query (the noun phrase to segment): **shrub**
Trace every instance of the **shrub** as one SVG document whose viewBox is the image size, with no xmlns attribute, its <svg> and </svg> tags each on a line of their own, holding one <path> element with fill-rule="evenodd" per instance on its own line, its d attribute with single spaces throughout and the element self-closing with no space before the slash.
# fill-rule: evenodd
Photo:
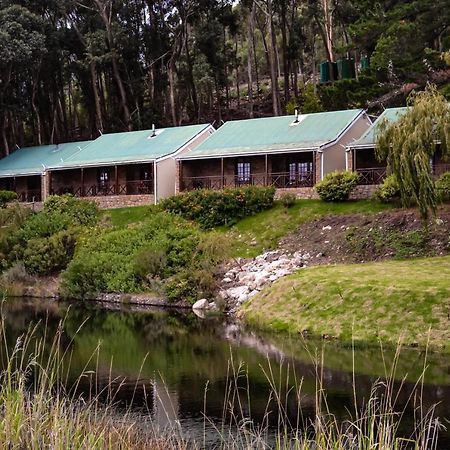
<svg viewBox="0 0 450 450">
<path fill-rule="evenodd" d="M 449 201 L 450 199 L 450 172 L 445 172 L 436 182 L 436 188 L 439 200 L 442 201 Z"/>
<path fill-rule="evenodd" d="M 63 230 L 49 237 L 31 239 L 28 243 L 23 255 L 23 262 L 26 269 L 29 273 L 37 275 L 50 275 L 66 268 L 73 256 L 76 243 L 76 236 L 74 230 Z"/>
<path fill-rule="evenodd" d="M 112 229 L 102 229 L 80 240 L 74 258 L 62 275 L 61 294 L 66 297 L 83 298 L 101 293 L 114 292 L 137 292 L 149 287 L 152 289 L 156 286 L 166 292 L 170 300 L 195 300 L 200 293 L 210 294 L 214 286 L 214 274 L 216 266 L 226 254 L 227 239 L 215 233 L 200 233 L 198 227 L 177 216 L 163 212 L 155 214 L 144 223 L 132 228 L 116 230 Z"/>
<path fill-rule="evenodd" d="M 167 264 L 167 254 L 165 250 L 157 247 L 149 246 L 140 251 L 136 256 L 134 262 L 135 271 L 138 276 L 142 280 L 146 281 L 154 277 L 158 277 L 162 273 L 165 268 Z"/>
<path fill-rule="evenodd" d="M 294 194 L 290 193 L 283 193 L 280 197 L 280 203 L 286 208 L 290 208 L 294 205 L 296 201 L 296 197 Z"/>
<path fill-rule="evenodd" d="M 27 247 L 29 241 L 34 239 L 47 238 L 63 231 L 82 226 L 93 226 L 98 222 L 99 216 L 99 210 L 95 204 L 82 200 L 77 199 L 70 195 L 52 196 L 45 202 L 43 211 L 29 216 L 22 224 L 19 229 L 9 234 L 6 239 L 0 246 L 0 252 L 6 255 L 9 261 L 21 260 L 24 255 L 24 251 Z M 32 244 L 38 246 L 44 244 L 41 242 Z"/>
<path fill-rule="evenodd" d="M 21 262 L 17 262 L 2 274 L 1 279 L 1 286 L 9 286 L 15 283 L 26 283 L 30 282 L 32 278 L 26 270 L 25 265 Z"/>
<path fill-rule="evenodd" d="M 226 189 L 222 191 L 202 190 L 198 190 L 171 197 L 162 201 L 161 206 L 164 210 L 180 215 L 189 220 L 193 220 L 200 224 L 202 228 L 207 229 L 217 226 L 233 224 L 244 217 L 252 215 L 262 210 L 270 208 L 273 204 L 275 189 L 271 187 L 267 188 L 250 187 L 235 189 Z"/>
<path fill-rule="evenodd" d="M 100 211 L 95 203 L 77 198 L 69 194 L 67 194 L 60 196 L 56 196 L 54 195 L 49 197 L 44 204 L 44 212 L 52 214 L 53 213 L 57 213 L 65 215 L 69 217 L 74 225 L 79 225 L 92 226 L 97 223 L 100 215 Z"/>
<path fill-rule="evenodd" d="M 4 190 L 0 190 L 0 208 L 4 208 L 7 204 L 17 199 L 17 193 L 10 191 Z"/>
<path fill-rule="evenodd" d="M 400 188 L 395 175 L 392 174 L 385 178 L 382 184 L 377 190 L 374 195 L 376 199 L 384 203 L 389 203 L 400 199 Z"/>
<path fill-rule="evenodd" d="M 321 182 L 316 185 L 316 190 L 323 201 L 330 202 L 336 202 L 348 200 L 351 191 L 356 187 L 359 177 L 357 173 L 345 171 L 336 171 L 326 175 Z"/>
</svg>

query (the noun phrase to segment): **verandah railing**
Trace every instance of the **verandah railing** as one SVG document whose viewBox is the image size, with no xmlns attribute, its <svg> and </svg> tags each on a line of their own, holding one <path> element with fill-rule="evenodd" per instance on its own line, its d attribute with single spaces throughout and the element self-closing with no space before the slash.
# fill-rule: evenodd
<svg viewBox="0 0 450 450">
<path fill-rule="evenodd" d="M 225 188 L 249 186 L 272 186 L 278 188 L 289 188 L 312 187 L 314 183 L 314 173 L 311 171 L 293 174 L 293 173 L 286 172 L 263 174 L 251 174 L 247 176 L 233 176 L 227 175 L 223 176 L 217 175 L 213 176 L 191 177 L 183 177 L 183 184 L 182 189 L 188 191 L 198 189 L 213 189 L 217 190 Z"/>
<path fill-rule="evenodd" d="M 372 185 L 381 184 L 387 175 L 387 171 L 386 167 L 379 167 L 375 168 L 363 168 L 355 169 L 359 176 L 358 184 L 363 185 Z M 450 164 L 443 164 L 436 164 L 432 166 L 434 176 L 438 177 L 445 173 L 450 171 Z"/>
<path fill-rule="evenodd" d="M 17 193 L 18 199 L 21 202 L 25 202 L 29 203 L 34 202 L 40 202 L 42 199 L 42 194 L 40 189 L 36 189 L 38 190 L 29 190 Z"/>
<path fill-rule="evenodd" d="M 75 187 L 69 186 L 52 193 L 59 194 L 70 193 L 77 197 L 113 196 L 116 195 L 139 195 L 154 194 L 154 182 L 151 180 L 134 180 L 116 184 L 114 183 L 98 183 L 93 185 L 77 186 Z"/>
<path fill-rule="evenodd" d="M 363 185 L 372 185 L 381 184 L 386 176 L 386 167 L 378 167 L 376 168 L 361 168 L 356 170 L 356 172 L 359 176 L 358 184 Z"/>
</svg>

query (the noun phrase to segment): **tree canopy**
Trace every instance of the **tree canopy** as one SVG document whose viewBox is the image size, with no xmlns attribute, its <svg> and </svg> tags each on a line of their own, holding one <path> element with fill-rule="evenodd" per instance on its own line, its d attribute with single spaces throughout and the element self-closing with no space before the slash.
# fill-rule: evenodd
<svg viewBox="0 0 450 450">
<path fill-rule="evenodd" d="M 447 0 L 363 0 L 356 2 L 348 0 L 124 0 L 1 0 L 0 5 L 0 120 L 1 152 L 7 154 L 18 146 L 94 138 L 103 132 L 150 128 L 153 123 L 160 126 L 205 122 L 220 124 L 222 120 L 283 114 L 295 108 L 311 110 L 367 106 L 369 101 L 409 82 L 423 84 L 435 76 L 445 85 L 450 79 L 445 61 L 441 56 L 450 50 L 450 10 Z M 357 79 L 318 85 L 318 70 L 320 62 L 351 58 L 358 64 L 365 57 L 371 57 L 371 67 L 362 71 Z"/>
<path fill-rule="evenodd" d="M 437 205 L 437 197 L 432 167 L 432 162 L 435 156 L 446 159 L 450 159 L 450 105 L 434 85 L 428 85 L 425 91 L 416 93 L 410 96 L 408 110 L 395 122 L 382 121 L 377 129 L 376 144 L 376 152 L 379 159 L 387 161 L 388 171 L 394 174 L 399 184 L 401 197 L 404 204 L 417 203 L 422 219 L 427 219 L 430 211 L 435 212 Z"/>
</svg>

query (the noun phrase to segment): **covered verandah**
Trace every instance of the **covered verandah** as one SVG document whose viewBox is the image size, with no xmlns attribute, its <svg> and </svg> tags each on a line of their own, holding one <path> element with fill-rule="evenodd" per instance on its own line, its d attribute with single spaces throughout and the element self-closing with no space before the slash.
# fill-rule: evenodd
<svg viewBox="0 0 450 450">
<path fill-rule="evenodd" d="M 0 180 L 0 189 L 16 192 L 19 201 L 29 203 L 42 201 L 42 175 L 38 174 L 33 175 L 23 175 L 3 177 Z"/>
<path fill-rule="evenodd" d="M 51 170 L 49 183 L 50 193 L 58 195 L 69 193 L 77 197 L 117 196 L 120 195 L 147 195 L 154 194 L 154 163 L 134 163 L 136 164 L 112 165 L 106 165 L 91 167 L 85 167 L 55 170 Z"/>
<path fill-rule="evenodd" d="M 351 154 L 352 168 L 354 172 L 358 173 L 359 176 L 358 185 L 376 185 L 381 184 L 387 175 L 386 161 L 379 161 L 376 157 L 374 147 L 360 147 L 350 149 Z M 433 174 L 436 178 L 442 175 L 442 174 L 450 171 L 450 161 L 444 160 L 438 152 L 430 162 Z"/>
<path fill-rule="evenodd" d="M 316 151 L 304 151 L 293 153 L 267 154 L 237 157 L 233 156 L 210 158 L 183 159 L 179 161 L 179 183 L 180 191 L 188 191 L 196 189 L 220 189 L 247 186 L 272 186 L 279 189 L 310 187 L 314 186 L 317 173 L 315 159 Z"/>
</svg>

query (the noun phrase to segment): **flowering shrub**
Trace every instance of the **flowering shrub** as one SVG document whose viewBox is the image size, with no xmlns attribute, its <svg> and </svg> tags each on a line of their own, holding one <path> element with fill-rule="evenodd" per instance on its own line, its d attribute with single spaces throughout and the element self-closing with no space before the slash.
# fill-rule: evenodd
<svg viewBox="0 0 450 450">
<path fill-rule="evenodd" d="M 171 197 L 166 199 L 161 202 L 161 206 L 164 210 L 180 215 L 189 220 L 193 220 L 200 224 L 202 228 L 206 229 L 222 225 L 230 225 L 247 216 L 253 215 L 258 212 L 269 208 L 273 205 L 275 189 L 271 187 L 266 188 L 256 187 L 245 187 L 247 188 L 227 189 L 220 191 L 215 191 L 203 189 L 190 192 Z"/>
</svg>

